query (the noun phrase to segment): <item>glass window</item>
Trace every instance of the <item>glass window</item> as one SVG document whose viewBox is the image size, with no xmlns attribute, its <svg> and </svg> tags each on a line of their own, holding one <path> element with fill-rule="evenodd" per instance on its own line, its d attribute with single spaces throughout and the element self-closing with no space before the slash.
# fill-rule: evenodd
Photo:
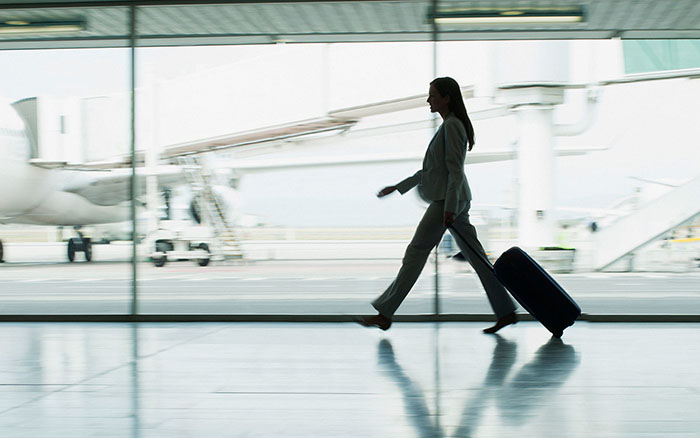
<svg viewBox="0 0 700 438">
<path fill-rule="evenodd" d="M 131 293 L 131 236 L 129 180 L 130 169 L 123 167 L 129 155 L 129 64 L 128 49 L 108 49 L 0 50 L 0 94 L 3 98 L 0 114 L 0 141 L 5 169 L 0 174 L 4 195 L 0 201 L 2 253 L 3 259 L 2 314 L 129 314 Z"/>
<path fill-rule="evenodd" d="M 623 41 L 625 64 L 625 71 L 629 74 L 682 69 L 700 68 L 700 40 L 626 40 Z"/>
<path fill-rule="evenodd" d="M 394 184 L 418 171 L 434 128 L 425 100 L 431 72 L 431 44 L 421 43 L 389 44 L 322 44 L 161 48 L 138 49 L 140 107 L 136 112 L 146 119 L 161 163 L 179 167 L 182 175 L 154 196 L 156 227 L 145 247 L 156 252 L 154 261 L 141 269 L 140 306 L 144 313 L 335 314 L 372 312 L 369 302 L 392 282 L 406 247 L 426 205 L 414 192 L 378 200 L 375 194 L 385 186 Z M 434 269 L 430 264 L 400 312 L 404 313 L 433 313 Z M 396 66 L 409 74 L 397 79 Z M 199 155 L 182 155 L 199 150 Z"/>
<path fill-rule="evenodd" d="M 386 2 L 382 1 L 136 6 L 136 96 L 135 125 L 137 180 L 136 198 L 131 200 L 131 64 L 129 7 L 3 9 L 0 42 L 0 139 L 6 170 L 0 174 L 4 194 L 0 202 L 3 314 L 130 314 L 133 281 L 130 203 L 136 204 L 139 311 L 145 314 L 352 314 L 373 312 L 369 303 L 394 280 L 407 245 L 428 204 L 414 191 L 377 200 L 376 193 L 384 186 L 396 184 L 420 168 L 427 147 L 441 120 L 429 112 L 424 98 L 434 75 L 457 78 L 476 132 L 477 147 L 467 154 L 466 172 L 473 196 L 469 217 L 492 261 L 513 244 L 525 248 L 571 292 L 588 314 L 699 313 L 694 281 L 700 257 L 700 212 L 692 195 L 700 189 L 700 150 L 694 146 L 699 80 L 615 81 L 626 74 L 698 68 L 697 40 L 601 41 L 472 41 L 430 42 L 432 27 L 424 17 L 430 2 Z M 447 234 L 428 262 L 398 314 L 433 314 L 437 288 L 442 313 L 492 313 L 471 266 L 452 257 L 460 250 Z"/>
<path fill-rule="evenodd" d="M 474 84 L 474 96 L 465 101 L 475 126 L 477 145 L 467 156 L 466 173 L 473 193 L 472 216 L 480 239 L 493 260 L 511 246 L 520 245 L 545 267 L 577 299 L 586 313 L 601 314 L 697 313 L 699 300 L 687 291 L 695 287 L 699 254 L 698 225 L 700 210 L 690 194 L 700 186 L 700 155 L 693 141 L 700 81 L 692 79 L 659 80 L 628 83 L 614 82 L 630 72 L 629 48 L 653 48 L 661 60 L 673 58 L 671 52 L 664 58 L 656 50 L 672 48 L 677 51 L 676 64 L 659 64 L 655 69 L 691 67 L 687 61 L 694 41 L 676 41 L 649 45 L 615 41 L 439 42 L 437 74 L 454 76 L 463 85 Z M 469 264 L 448 259 L 441 266 L 441 311 L 448 313 L 490 313 L 480 285 Z M 490 157 L 491 162 L 471 163 L 480 156 Z M 444 246 L 457 252 L 449 237 Z M 660 299 L 662 292 L 672 298 Z"/>
</svg>

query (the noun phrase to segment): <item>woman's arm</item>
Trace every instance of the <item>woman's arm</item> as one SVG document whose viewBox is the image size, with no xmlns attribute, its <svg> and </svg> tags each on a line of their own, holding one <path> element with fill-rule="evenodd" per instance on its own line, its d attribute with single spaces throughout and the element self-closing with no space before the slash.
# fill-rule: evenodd
<svg viewBox="0 0 700 438">
<path fill-rule="evenodd" d="M 395 186 L 402 195 L 417 185 L 421 182 L 422 170 L 419 170 L 413 175 L 405 179 Z"/>
<path fill-rule="evenodd" d="M 381 198 L 397 190 L 402 194 L 406 192 L 416 185 L 420 183 L 421 179 L 422 170 L 419 170 L 417 173 L 406 179 L 402 181 L 395 186 L 388 186 L 384 188 L 377 193 L 377 197 Z"/>
</svg>

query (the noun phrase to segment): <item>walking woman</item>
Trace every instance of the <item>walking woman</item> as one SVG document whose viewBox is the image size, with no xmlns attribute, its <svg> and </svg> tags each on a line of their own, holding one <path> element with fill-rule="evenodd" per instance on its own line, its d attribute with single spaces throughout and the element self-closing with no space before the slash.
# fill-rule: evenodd
<svg viewBox="0 0 700 438">
<path fill-rule="evenodd" d="M 465 257 L 474 268 L 485 290 L 497 320 L 494 326 L 484 329 L 484 333 L 494 333 L 506 326 L 517 322 L 514 304 L 504 287 L 500 284 L 485 261 L 486 255 L 477 237 L 476 230 L 469 220 L 471 194 L 464 170 L 466 154 L 475 144 L 473 127 L 467 113 L 458 83 L 450 77 L 441 77 L 430 82 L 428 102 L 431 112 L 438 112 L 444 121 L 431 141 L 426 152 L 422 168 L 412 176 L 393 186 L 384 187 L 377 195 L 380 199 L 397 190 L 403 194 L 419 184 L 423 195 L 430 203 L 405 253 L 399 273 L 384 293 L 372 302 L 373 307 L 378 311 L 378 315 L 358 318 L 357 322 L 368 327 L 375 326 L 386 331 L 391 325 L 393 316 L 417 280 L 431 251 L 440 241 L 446 229 L 452 225 L 469 242 L 468 246 L 453 232 L 454 238 Z"/>
</svg>

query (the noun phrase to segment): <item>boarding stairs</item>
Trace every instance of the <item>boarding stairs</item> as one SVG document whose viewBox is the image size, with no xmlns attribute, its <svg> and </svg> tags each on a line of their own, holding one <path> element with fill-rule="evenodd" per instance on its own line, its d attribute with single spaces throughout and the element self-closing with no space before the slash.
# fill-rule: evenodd
<svg viewBox="0 0 700 438">
<path fill-rule="evenodd" d="M 600 229 L 594 234 L 595 252 L 594 269 L 599 271 L 607 268 L 629 254 L 639 249 L 649 243 L 663 236 L 671 230 L 687 223 L 700 215 L 700 174 L 690 181 L 675 187 L 660 197 L 642 206 L 635 211 Z"/>
<path fill-rule="evenodd" d="M 210 224 L 214 233 L 214 238 L 210 250 L 212 254 L 222 257 L 226 260 L 243 258 L 242 250 L 233 228 L 226 216 L 225 210 L 213 190 L 213 186 L 216 182 L 215 177 L 203 158 L 194 155 L 177 157 L 177 162 L 183 169 L 188 182 L 192 189 L 194 203 L 200 213 L 202 221 Z"/>
</svg>

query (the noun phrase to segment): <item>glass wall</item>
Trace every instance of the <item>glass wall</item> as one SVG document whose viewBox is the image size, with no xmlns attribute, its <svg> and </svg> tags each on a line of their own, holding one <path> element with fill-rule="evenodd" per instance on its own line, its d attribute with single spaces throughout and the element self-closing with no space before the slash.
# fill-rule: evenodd
<svg viewBox="0 0 700 438">
<path fill-rule="evenodd" d="M 0 50 L 0 145 L 3 157 L 0 178 L 3 194 L 0 203 L 2 254 L 1 313 L 6 315 L 125 314 L 130 313 L 132 292 L 130 195 L 129 184 L 131 171 L 126 165 L 130 160 L 130 74 L 129 48 L 94 48 L 88 49 Z M 116 20 L 127 21 L 127 8 L 113 8 L 101 11 Z M 2 17 L 23 17 L 21 11 L 3 11 Z M 44 16 L 59 14 L 55 10 L 47 9 Z"/>
<path fill-rule="evenodd" d="M 700 257 L 699 210 L 691 194 L 697 192 L 700 153 L 693 140 L 700 81 L 691 78 L 633 82 L 624 74 L 640 70 L 636 49 L 620 41 L 446 41 L 361 42 L 378 29 L 347 24 L 360 42 L 305 43 L 291 19 L 302 4 L 251 9 L 250 5 L 167 6 L 88 8 L 81 15 L 90 37 L 112 48 L 75 48 L 88 43 L 66 37 L 50 38 L 56 49 L 0 50 L 0 95 L 5 99 L 1 129 L 8 171 L 0 173 L 3 187 L 12 187 L 2 199 L 2 314 L 131 314 L 134 290 L 140 315 L 348 315 L 374 312 L 369 303 L 394 280 L 406 247 L 427 206 L 416 190 L 379 199 L 376 192 L 420 170 L 427 145 L 441 122 L 425 105 L 429 83 L 437 75 L 457 78 L 476 131 L 477 146 L 467 154 L 466 172 L 473 195 L 470 217 L 492 261 L 513 244 L 521 246 L 543 264 L 590 314 L 698 314 L 700 303 L 696 288 Z M 491 314 L 480 283 L 469 264 L 459 260 L 454 239 L 446 234 L 398 314 Z M 130 11 L 135 19 L 135 107 L 131 107 Z M 135 199 L 131 200 L 131 117 L 135 125 Z M 131 201 L 136 207 L 136 241 L 132 241 Z M 45 13 L 67 16 L 74 12 L 66 8 Z M 38 11 L 11 11 L 14 18 Z M 0 35 L 0 46 L 16 41 Z M 334 12 L 351 13 L 339 3 Z"/>
<path fill-rule="evenodd" d="M 626 72 L 631 74 L 684 69 L 695 69 L 700 68 L 700 41 L 696 40 L 634 40 L 624 42 L 625 68 Z"/>
<path fill-rule="evenodd" d="M 413 193 L 380 200 L 374 195 L 385 186 L 394 184 L 418 171 L 433 128 L 430 113 L 425 110 L 424 99 L 431 76 L 432 44 L 375 44 L 370 56 L 362 44 L 324 44 L 159 48 L 138 49 L 139 94 L 146 97 L 137 112 L 151 118 L 152 143 L 169 164 L 183 164 L 183 178 L 169 186 L 167 215 L 162 194 L 158 199 L 158 230 L 149 247 L 167 249 L 166 256 L 143 268 L 140 286 L 143 313 L 341 314 L 370 312 L 369 302 L 392 282 L 410 237 L 427 204 Z M 433 312 L 434 270 L 430 266 L 401 311 L 409 313 Z M 216 144 L 239 143 L 195 156 L 174 156 L 180 151 Z M 206 247 L 213 262 L 204 268 L 196 265 L 197 249 Z M 384 109 L 384 104 L 403 100 L 403 110 Z M 410 72 L 398 82 L 394 69 Z"/>
<path fill-rule="evenodd" d="M 672 314 L 697 313 L 698 233 L 698 206 L 690 193 L 698 189 L 700 156 L 693 144 L 692 125 L 700 110 L 697 101 L 700 85 L 690 72 L 676 71 L 677 79 L 659 80 L 669 72 L 643 77 L 628 76 L 640 44 L 612 40 L 581 41 L 440 42 L 437 74 L 454 75 L 463 83 L 476 83 L 476 98 L 466 101 L 476 125 L 477 144 L 470 156 L 514 152 L 518 159 L 467 165 L 466 170 L 474 198 L 471 209 L 481 238 L 493 259 L 513 244 L 521 246 L 551 272 L 589 314 Z M 466 297 L 473 294 L 483 302 L 478 282 L 468 265 L 449 263 L 443 266 L 452 270 L 441 284 L 440 297 L 455 295 L 456 313 L 468 313 L 476 306 Z M 553 158 L 524 166 L 533 150 L 545 151 Z M 678 47 L 691 47 L 690 42 L 678 42 Z"/>
</svg>

